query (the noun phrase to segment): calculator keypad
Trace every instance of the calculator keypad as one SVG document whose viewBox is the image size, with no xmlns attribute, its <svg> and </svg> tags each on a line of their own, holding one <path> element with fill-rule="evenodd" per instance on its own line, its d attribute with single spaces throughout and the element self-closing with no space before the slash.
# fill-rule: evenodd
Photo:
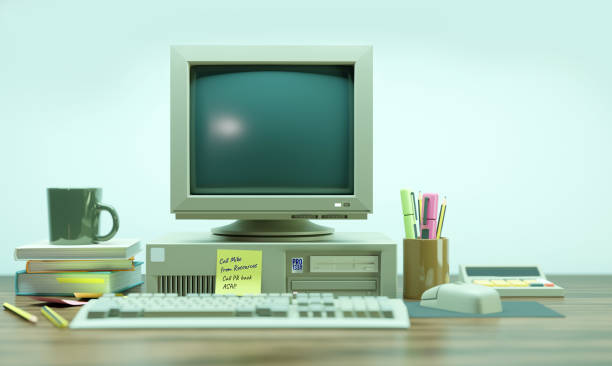
<svg viewBox="0 0 612 366">
<path fill-rule="evenodd" d="M 547 280 L 541 278 L 535 279 L 499 279 L 480 279 L 471 281 L 474 284 L 481 285 L 491 287 L 554 287 L 555 284 Z"/>
</svg>

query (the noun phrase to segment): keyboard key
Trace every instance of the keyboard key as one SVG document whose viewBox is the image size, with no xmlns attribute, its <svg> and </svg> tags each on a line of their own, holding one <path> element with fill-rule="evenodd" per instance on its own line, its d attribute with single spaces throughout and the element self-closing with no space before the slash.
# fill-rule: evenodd
<svg viewBox="0 0 612 366">
<path fill-rule="evenodd" d="M 288 315 L 289 307 L 285 305 L 275 305 L 270 308 L 270 310 L 271 316 L 278 317 L 285 317 Z"/>
<path fill-rule="evenodd" d="M 302 317 L 309 317 L 309 308 L 305 306 L 299 306 L 298 308 L 299 316 Z"/>
<path fill-rule="evenodd" d="M 190 309 L 188 308 L 178 309 L 162 307 L 153 307 L 151 308 L 145 308 L 143 311 L 143 317 L 233 317 L 236 313 L 232 310 L 219 308 L 215 309 L 214 308 L 208 309 Z"/>
<path fill-rule="evenodd" d="M 384 304 L 386 305 L 381 305 L 380 308 L 382 314 L 384 318 L 393 318 L 393 309 L 391 305 L 389 304 L 390 305 Z"/>
<path fill-rule="evenodd" d="M 243 306 L 236 308 L 236 316 L 243 317 L 250 317 L 254 316 L 255 312 L 255 306 Z"/>
<path fill-rule="evenodd" d="M 117 303 L 113 303 L 113 304 L 109 306 L 107 317 L 118 317 L 119 315 L 120 308 L 118 304 Z"/>
<path fill-rule="evenodd" d="M 365 302 L 361 301 L 355 301 L 353 305 L 354 311 L 356 316 L 359 317 L 366 317 L 367 315 L 367 310 Z"/>
<path fill-rule="evenodd" d="M 91 319 L 99 318 L 103 318 L 107 317 L 109 309 L 106 305 L 102 304 L 95 304 L 89 311 L 87 317 Z"/>
<path fill-rule="evenodd" d="M 309 307 L 309 309 L 312 313 L 313 317 L 320 317 L 322 316 L 323 306 L 319 304 L 311 304 Z"/>
<path fill-rule="evenodd" d="M 368 314 L 368 316 L 376 318 L 381 317 L 380 308 L 378 303 L 376 300 L 372 299 L 373 300 L 367 300 L 366 303 L 366 307 Z"/>
<path fill-rule="evenodd" d="M 138 307 L 133 307 L 128 306 L 120 308 L 119 313 L 119 317 L 123 318 L 127 318 L 138 317 L 142 316 L 142 308 Z"/>
<path fill-rule="evenodd" d="M 271 315 L 271 311 L 270 306 L 260 305 L 259 304 L 256 308 L 256 314 L 259 316 L 269 316 Z"/>
</svg>

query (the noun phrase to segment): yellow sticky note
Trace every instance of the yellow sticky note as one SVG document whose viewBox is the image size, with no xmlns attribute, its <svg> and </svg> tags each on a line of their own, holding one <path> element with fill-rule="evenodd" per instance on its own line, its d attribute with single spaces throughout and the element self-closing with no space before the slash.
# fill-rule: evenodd
<svg viewBox="0 0 612 366">
<path fill-rule="evenodd" d="M 257 294 L 261 293 L 262 250 L 225 250 L 217 249 L 217 258 L 215 288 L 215 292 L 221 294 L 233 294 L 237 295 L 252 294 Z"/>
</svg>

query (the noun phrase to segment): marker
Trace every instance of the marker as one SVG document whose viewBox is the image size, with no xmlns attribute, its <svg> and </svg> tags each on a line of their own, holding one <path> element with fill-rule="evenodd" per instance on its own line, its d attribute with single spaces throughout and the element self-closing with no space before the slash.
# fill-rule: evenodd
<svg viewBox="0 0 612 366">
<path fill-rule="evenodd" d="M 5 302 L 4 304 L 3 302 L 3 307 L 13 312 L 26 320 L 31 321 L 29 322 L 36 323 L 39 319 L 35 316 L 15 306 Z"/>
<path fill-rule="evenodd" d="M 400 192 L 402 208 L 405 230 L 405 234 L 406 238 L 411 239 L 415 239 L 417 236 L 415 215 L 416 213 L 414 210 L 414 201 L 411 202 L 410 197 L 414 197 L 413 192 L 405 189 L 401 189 Z"/>
<path fill-rule="evenodd" d="M 438 222 L 437 230 L 436 234 L 436 238 L 439 239 L 441 238 L 441 233 L 442 231 L 445 214 L 447 204 L 447 200 L 445 196 L 444 198 L 441 207 Z"/>
<path fill-rule="evenodd" d="M 427 228 L 427 219 L 428 215 L 427 209 L 429 205 L 429 198 L 425 196 L 424 200 L 423 209 L 423 218 L 421 226 L 422 239 L 429 239 L 429 228 Z"/>
<path fill-rule="evenodd" d="M 41 313 L 54 325 L 59 328 L 66 328 L 68 325 L 68 321 L 62 317 L 50 308 L 47 306 L 43 306 L 41 309 Z"/>
<path fill-rule="evenodd" d="M 424 193 L 423 196 L 424 203 L 423 208 L 423 215 L 421 223 L 421 233 L 423 239 L 436 239 L 436 233 L 438 210 L 438 194 L 432 193 Z"/>
</svg>

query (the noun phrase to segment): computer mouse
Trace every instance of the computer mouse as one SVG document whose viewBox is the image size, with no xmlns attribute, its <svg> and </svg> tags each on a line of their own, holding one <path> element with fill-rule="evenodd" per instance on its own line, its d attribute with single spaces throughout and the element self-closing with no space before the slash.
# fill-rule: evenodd
<svg viewBox="0 0 612 366">
<path fill-rule="evenodd" d="M 499 294 L 495 289 L 479 285 L 459 283 L 449 283 L 436 286 L 425 291 L 422 295 L 420 305 L 426 307 L 457 312 L 477 314 L 486 314 L 500 312 L 502 311 L 502 306 Z"/>
</svg>

